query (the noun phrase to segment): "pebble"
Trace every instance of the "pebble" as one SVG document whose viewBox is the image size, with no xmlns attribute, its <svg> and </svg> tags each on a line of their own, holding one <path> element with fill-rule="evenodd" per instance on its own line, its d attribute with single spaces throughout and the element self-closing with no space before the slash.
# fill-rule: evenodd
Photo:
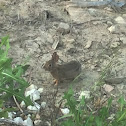
<svg viewBox="0 0 126 126">
<path fill-rule="evenodd" d="M 20 104 L 21 108 L 25 108 L 26 106 L 25 102 L 23 100 Z"/>
<path fill-rule="evenodd" d="M 85 48 L 87 49 L 91 47 L 92 43 L 93 42 L 89 40 L 86 44 Z"/>
<path fill-rule="evenodd" d="M 35 120 L 34 123 L 35 126 L 41 126 L 39 125 L 43 122 L 40 120 Z"/>
<path fill-rule="evenodd" d="M 34 104 L 36 105 L 34 106 L 29 105 L 27 108 L 28 110 L 37 112 L 38 111 L 39 111 L 41 106 L 37 103 L 35 102 Z"/>
<path fill-rule="evenodd" d="M 32 84 L 25 90 L 37 89 L 38 87 L 36 85 Z"/>
<path fill-rule="evenodd" d="M 40 92 L 36 89 L 32 89 L 28 91 L 25 91 L 25 96 L 27 96 L 25 97 L 30 96 L 30 99 L 33 101 L 39 100 L 40 98 Z"/>
<path fill-rule="evenodd" d="M 79 99 L 82 99 L 82 95 L 83 96 L 87 99 L 91 98 L 90 97 L 90 91 L 82 91 L 80 94 Z"/>
<path fill-rule="evenodd" d="M 110 92 L 115 88 L 113 86 L 106 84 L 104 84 L 103 87 L 106 92 Z"/>
<path fill-rule="evenodd" d="M 120 37 L 120 41 L 121 40 L 123 44 L 126 44 L 126 37 Z"/>
<path fill-rule="evenodd" d="M 44 88 L 43 90 L 43 88 L 40 88 L 38 89 L 39 93 L 43 93 Z"/>
<path fill-rule="evenodd" d="M 109 33 L 114 33 L 117 29 L 116 30 L 116 26 L 113 25 L 107 29 L 111 32 Z"/>
<path fill-rule="evenodd" d="M 45 108 L 46 106 L 46 102 L 42 102 L 41 105 L 42 108 Z"/>
<path fill-rule="evenodd" d="M 14 119 L 15 123 L 19 124 L 19 123 L 23 125 L 24 123 L 23 119 L 21 117 L 17 117 L 15 118 Z"/>
<path fill-rule="evenodd" d="M 37 90 L 35 90 L 30 96 L 31 100 L 35 101 L 40 99 L 40 92 Z"/>
<path fill-rule="evenodd" d="M 37 113 L 35 119 L 38 120 L 40 119 L 40 115 L 38 114 Z"/>
<path fill-rule="evenodd" d="M 68 34 L 70 32 L 70 28 L 69 24 L 61 22 L 59 25 L 58 30 L 60 33 L 64 34 Z"/>
<path fill-rule="evenodd" d="M 33 122 L 29 116 L 25 121 L 24 119 L 24 124 L 27 126 L 33 126 Z"/>
<path fill-rule="evenodd" d="M 64 115 L 69 114 L 70 110 L 68 108 L 64 108 L 59 110 L 61 110 L 61 111 Z"/>
<path fill-rule="evenodd" d="M 115 21 L 120 24 L 126 24 L 126 22 L 121 16 L 117 16 L 119 17 L 115 18 Z"/>
<path fill-rule="evenodd" d="M 115 48 L 119 46 L 121 44 L 118 42 L 115 42 L 111 43 L 110 47 L 113 48 Z"/>
<path fill-rule="evenodd" d="M 8 112 L 8 117 L 9 119 L 13 119 L 13 113 L 12 112 Z"/>
<path fill-rule="evenodd" d="M 122 77 L 118 78 L 120 77 L 114 77 L 116 78 L 111 78 L 105 79 L 105 82 L 109 84 L 120 84 L 125 81 L 123 80 L 126 80 L 126 77 Z"/>
</svg>

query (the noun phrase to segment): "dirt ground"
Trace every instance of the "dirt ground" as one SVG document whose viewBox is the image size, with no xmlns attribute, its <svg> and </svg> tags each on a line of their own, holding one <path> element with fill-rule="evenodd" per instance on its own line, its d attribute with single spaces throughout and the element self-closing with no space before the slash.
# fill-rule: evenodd
<svg viewBox="0 0 126 126">
<path fill-rule="evenodd" d="M 116 12 L 109 7 L 99 8 L 81 8 L 75 5 L 69 1 L 59 0 L 17 0 L 2 0 L 0 3 L 0 36 L 4 36 L 9 34 L 10 38 L 10 43 L 11 47 L 9 52 L 9 56 L 13 58 L 13 64 L 20 64 L 24 62 L 28 59 L 27 63 L 30 67 L 25 75 L 30 84 L 34 84 L 38 86 L 44 88 L 44 93 L 51 93 L 57 89 L 53 85 L 53 79 L 50 73 L 43 69 L 43 65 L 50 59 L 53 52 L 57 52 L 60 59 L 58 64 L 62 64 L 72 60 L 76 60 L 80 62 L 82 66 L 82 71 L 80 77 L 72 84 L 75 92 L 79 93 L 83 91 L 91 91 L 92 86 L 98 81 L 102 74 L 105 68 L 107 69 L 106 78 L 106 84 L 110 84 L 114 87 L 113 91 L 108 93 L 109 95 L 113 95 L 116 97 L 121 94 L 125 94 L 126 90 L 125 80 L 126 76 L 126 15 L 124 10 L 120 12 Z M 58 94 L 60 100 L 63 95 L 63 92 L 67 91 L 67 90 L 71 82 L 67 82 L 58 85 Z M 43 97 L 42 96 L 41 101 L 48 100 Z M 108 63 L 110 65 L 108 68 Z M 101 93 L 101 90 L 98 91 Z"/>
</svg>

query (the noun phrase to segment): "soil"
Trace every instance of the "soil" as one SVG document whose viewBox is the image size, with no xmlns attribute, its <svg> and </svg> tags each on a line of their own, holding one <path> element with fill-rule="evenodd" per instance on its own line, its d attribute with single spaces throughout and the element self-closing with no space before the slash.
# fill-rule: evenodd
<svg viewBox="0 0 126 126">
<path fill-rule="evenodd" d="M 46 94 L 51 95 L 55 93 L 57 89 L 53 84 L 53 78 L 49 72 L 44 70 L 43 67 L 46 61 L 50 60 L 53 52 L 57 52 L 59 56 L 59 64 L 63 64 L 72 60 L 76 60 L 80 62 L 82 67 L 82 71 L 80 77 L 73 82 L 65 82 L 58 85 L 57 101 L 60 101 L 62 97 L 64 92 L 67 91 L 71 83 L 75 93 L 79 93 L 83 91 L 92 91 L 92 88 L 96 82 L 98 82 L 105 69 L 106 69 L 105 76 L 107 81 L 103 83 L 105 83 L 114 85 L 114 90 L 110 93 L 105 93 L 109 95 L 112 94 L 117 97 L 121 94 L 126 92 L 125 78 L 126 76 L 126 14 L 120 12 L 118 13 L 108 7 L 102 8 L 82 8 L 77 6 L 69 1 L 61 0 L 20 0 L 4 0 L 0 2 L 0 37 L 7 35 L 11 36 L 10 37 L 10 45 L 9 56 L 13 58 L 13 64 L 23 64 L 27 59 L 27 62 L 30 66 L 25 75 L 26 78 L 30 84 L 34 84 L 39 87 L 43 87 L 44 91 L 41 98 L 41 102 L 45 101 L 49 104 L 49 100 L 47 96 L 45 97 Z M 47 116 L 44 120 L 45 122 L 50 121 L 49 117 L 46 110 L 46 114 L 41 114 L 42 117 Z M 99 87 L 99 93 L 96 93 L 100 98 L 103 91 Z M 117 85 L 115 80 L 119 78 L 124 81 L 120 81 Z M 108 29 L 112 26 L 116 28 L 112 31 Z M 108 79 L 111 78 L 114 80 L 109 83 Z M 50 100 L 52 98 L 52 96 L 49 96 Z M 117 20 L 116 19 L 121 17 L 121 19 Z"/>
</svg>

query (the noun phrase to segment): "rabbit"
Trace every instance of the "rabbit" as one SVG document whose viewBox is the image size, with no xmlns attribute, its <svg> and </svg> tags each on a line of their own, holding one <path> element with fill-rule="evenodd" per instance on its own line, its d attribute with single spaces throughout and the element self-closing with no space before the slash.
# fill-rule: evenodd
<svg viewBox="0 0 126 126">
<path fill-rule="evenodd" d="M 56 85 L 61 82 L 65 80 L 74 80 L 81 72 L 81 64 L 77 61 L 71 61 L 62 65 L 57 64 L 59 57 L 55 51 L 52 56 L 51 60 L 47 61 L 44 66 L 43 68 L 47 71 L 49 71 L 54 78 L 56 79 L 55 84 Z"/>
</svg>

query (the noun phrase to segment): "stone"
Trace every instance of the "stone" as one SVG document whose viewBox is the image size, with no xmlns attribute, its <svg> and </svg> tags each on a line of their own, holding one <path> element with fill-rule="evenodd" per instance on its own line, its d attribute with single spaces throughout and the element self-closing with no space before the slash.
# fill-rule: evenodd
<svg viewBox="0 0 126 126">
<path fill-rule="evenodd" d="M 79 99 L 81 100 L 83 96 L 87 99 L 91 98 L 90 97 L 90 91 L 82 91 L 80 94 Z"/>
<path fill-rule="evenodd" d="M 31 105 L 27 107 L 28 110 L 33 111 L 38 111 L 38 110 L 35 106 L 31 106 Z"/>
<path fill-rule="evenodd" d="M 111 43 L 110 47 L 113 48 L 115 48 L 119 46 L 121 44 L 118 42 L 115 42 Z"/>
<path fill-rule="evenodd" d="M 25 102 L 23 100 L 20 104 L 21 108 L 25 108 L 26 106 Z"/>
<path fill-rule="evenodd" d="M 113 33 L 117 30 L 115 26 L 113 24 L 112 26 L 107 29 L 111 32 L 109 33 Z"/>
<path fill-rule="evenodd" d="M 24 124 L 27 126 L 33 126 L 33 122 L 29 116 L 25 121 L 24 119 Z"/>
<path fill-rule="evenodd" d="M 38 120 L 41 118 L 39 114 L 36 114 L 36 115 L 35 119 Z"/>
<path fill-rule="evenodd" d="M 33 93 L 32 92 L 30 96 L 31 100 L 35 101 L 40 99 L 40 92 L 37 90 L 36 89 Z M 32 91 L 32 90 L 31 89 L 31 91 Z"/>
<path fill-rule="evenodd" d="M 36 87 L 32 86 L 28 88 L 27 88 L 25 92 L 25 96 L 28 97 L 26 96 L 30 96 L 31 100 L 34 101 L 41 99 L 40 98 L 40 93 L 36 88 L 38 87 L 34 86 Z"/>
<path fill-rule="evenodd" d="M 106 84 L 104 84 L 103 87 L 106 92 L 110 92 L 115 88 L 113 86 Z"/>
<path fill-rule="evenodd" d="M 42 102 L 41 105 L 42 108 L 45 108 L 46 106 L 46 102 Z"/>
<path fill-rule="evenodd" d="M 43 88 L 39 88 L 38 91 L 41 93 L 43 93 L 44 88 L 43 90 Z"/>
<path fill-rule="evenodd" d="M 58 33 L 59 32 L 63 34 L 68 34 L 70 32 L 70 28 L 69 24 L 61 22 L 59 25 L 58 29 Z"/>
<path fill-rule="evenodd" d="M 32 84 L 25 90 L 37 89 L 38 89 L 36 85 Z"/>
<path fill-rule="evenodd" d="M 15 119 L 14 117 L 14 122 L 17 124 L 22 124 L 23 126 L 24 123 L 22 118 L 20 117 L 16 117 Z"/>
<path fill-rule="evenodd" d="M 121 40 L 123 44 L 126 44 L 126 37 L 120 37 L 120 41 Z"/>
<path fill-rule="evenodd" d="M 117 16 L 119 17 L 115 18 L 115 21 L 120 24 L 126 24 L 126 22 L 121 16 Z"/>
<path fill-rule="evenodd" d="M 36 102 L 34 102 L 34 106 L 29 105 L 27 108 L 27 109 L 31 111 L 38 112 L 40 110 L 41 106 Z"/>
<path fill-rule="evenodd" d="M 112 26 L 113 23 L 111 21 L 107 21 L 107 24 L 109 27 Z"/>
<path fill-rule="evenodd" d="M 40 120 L 35 120 L 34 123 L 35 126 L 40 126 L 40 125 L 42 121 Z"/>
<path fill-rule="evenodd" d="M 64 115 L 69 114 L 70 110 L 68 108 L 64 108 L 59 110 L 61 110 L 61 111 Z"/>
<path fill-rule="evenodd" d="M 89 40 L 86 44 L 85 48 L 87 49 L 91 47 L 92 43 L 93 42 Z"/>
<path fill-rule="evenodd" d="M 9 119 L 13 119 L 13 113 L 12 112 L 8 112 L 8 117 Z"/>
</svg>

